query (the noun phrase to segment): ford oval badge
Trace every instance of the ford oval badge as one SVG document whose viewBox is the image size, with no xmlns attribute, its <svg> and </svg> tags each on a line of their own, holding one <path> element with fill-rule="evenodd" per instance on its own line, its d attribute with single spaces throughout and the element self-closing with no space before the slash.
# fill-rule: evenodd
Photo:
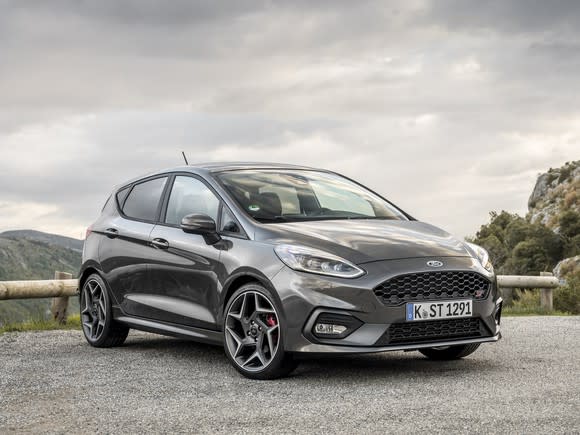
<svg viewBox="0 0 580 435">
<path fill-rule="evenodd" d="M 438 268 L 443 266 L 443 263 L 440 261 L 428 261 L 426 264 L 428 265 L 426 266 Z"/>
</svg>

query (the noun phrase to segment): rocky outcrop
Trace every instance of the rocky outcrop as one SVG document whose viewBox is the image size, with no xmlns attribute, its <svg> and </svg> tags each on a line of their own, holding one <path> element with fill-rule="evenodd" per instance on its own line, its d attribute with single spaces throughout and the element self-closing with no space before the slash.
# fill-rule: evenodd
<svg viewBox="0 0 580 435">
<path fill-rule="evenodd" d="M 533 223 L 541 223 L 558 232 L 559 228 L 558 222 L 560 214 L 567 210 L 571 210 L 580 211 L 580 160 L 566 163 L 563 167 L 555 169 L 551 169 L 547 172 L 539 176 L 528 202 L 528 212 L 527 219 Z"/>
<path fill-rule="evenodd" d="M 576 255 L 578 256 L 571 257 L 560 261 L 553 270 L 553 274 L 560 279 L 564 279 L 568 275 L 573 274 L 580 270 L 580 255 Z"/>
</svg>

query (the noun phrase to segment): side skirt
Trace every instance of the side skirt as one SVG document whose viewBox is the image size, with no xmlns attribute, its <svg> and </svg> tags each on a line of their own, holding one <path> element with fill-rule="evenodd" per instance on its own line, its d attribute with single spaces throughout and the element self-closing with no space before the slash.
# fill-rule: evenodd
<svg viewBox="0 0 580 435">
<path fill-rule="evenodd" d="M 217 345 L 224 345 L 221 331 L 216 331 L 171 324 L 140 318 L 123 315 L 115 316 L 116 321 L 126 324 L 132 328 L 158 334 L 188 339 L 200 342 Z"/>
</svg>

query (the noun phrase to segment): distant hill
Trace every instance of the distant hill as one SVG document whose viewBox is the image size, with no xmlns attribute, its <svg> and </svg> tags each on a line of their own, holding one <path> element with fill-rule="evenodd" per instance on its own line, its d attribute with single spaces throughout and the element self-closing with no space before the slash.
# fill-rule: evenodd
<svg viewBox="0 0 580 435">
<path fill-rule="evenodd" d="M 12 231 L 7 231 L 0 233 L 0 237 L 16 239 L 26 239 L 28 240 L 44 242 L 48 244 L 71 249 L 72 251 L 82 252 L 83 246 L 83 241 L 76 239 L 64 236 L 32 230 L 14 230 Z"/>
<path fill-rule="evenodd" d="M 0 281 L 13 280 L 53 279 L 55 271 L 67 272 L 76 276 L 80 268 L 83 241 L 67 237 L 29 230 L 0 232 Z M 0 324 L 25 320 L 45 316 L 50 304 L 50 299 L 32 299 L 30 300 L 0 301 Z M 76 301 L 72 297 L 73 305 L 69 310 L 76 310 Z"/>
</svg>

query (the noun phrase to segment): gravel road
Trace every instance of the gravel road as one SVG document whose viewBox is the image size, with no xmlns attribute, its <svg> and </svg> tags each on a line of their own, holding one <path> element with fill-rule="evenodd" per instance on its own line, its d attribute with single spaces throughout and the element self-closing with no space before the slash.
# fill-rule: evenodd
<svg viewBox="0 0 580 435">
<path fill-rule="evenodd" d="M 580 317 L 528 317 L 503 319 L 504 339 L 497 344 L 486 344 L 465 360 L 439 363 L 426 360 L 417 352 L 354 356 L 303 362 L 291 378 L 275 381 L 252 381 L 244 379 L 231 368 L 220 348 L 133 331 L 122 348 L 96 350 L 88 346 L 78 331 L 53 331 L 30 333 L 10 333 L 0 336 L 0 433 L 26 432 L 125 433 L 159 432 L 312 433 L 403 433 L 418 432 L 441 433 L 580 433 Z"/>
</svg>

